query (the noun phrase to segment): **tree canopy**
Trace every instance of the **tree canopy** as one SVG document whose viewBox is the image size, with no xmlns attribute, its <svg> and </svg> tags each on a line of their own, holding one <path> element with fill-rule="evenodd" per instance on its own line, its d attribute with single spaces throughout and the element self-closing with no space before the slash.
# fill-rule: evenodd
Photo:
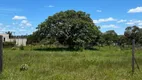
<svg viewBox="0 0 142 80">
<path fill-rule="evenodd" d="M 102 35 L 105 40 L 105 42 L 108 46 L 109 45 L 112 43 L 116 43 L 118 38 L 118 37 L 117 33 L 113 30 L 109 30 L 107 31 Z"/>
<path fill-rule="evenodd" d="M 46 45 L 52 44 L 56 44 L 57 43 L 68 47 L 71 48 L 77 49 L 82 48 L 91 47 L 95 45 L 101 45 L 103 46 L 104 44 L 107 45 L 117 44 L 121 46 L 127 45 L 131 45 L 132 38 L 133 39 L 135 39 L 137 45 L 138 44 L 142 44 L 142 29 L 137 26 L 128 26 L 125 30 L 124 35 L 117 35 L 117 33 L 113 30 L 109 30 L 104 33 L 102 33 L 99 29 L 100 27 L 95 25 L 89 14 L 86 13 L 82 11 L 68 10 L 67 11 L 63 11 L 56 13 L 52 16 L 50 16 L 46 19 L 42 23 L 38 25 L 37 30 L 33 34 L 28 36 L 28 42 L 29 44 L 34 43 L 42 43 Z"/>
<path fill-rule="evenodd" d="M 87 13 L 80 11 L 69 10 L 65 11 L 62 11 L 53 15 L 54 16 L 49 16 L 45 21 L 38 25 L 37 30 L 34 34 L 41 36 L 39 37 L 39 41 L 45 39 L 53 41 L 58 41 L 60 44 L 65 45 L 66 45 L 71 48 L 75 48 L 84 47 L 88 45 L 90 44 L 88 43 L 95 42 L 100 32 L 97 26 L 94 24 L 92 19 L 91 19 L 89 14 L 85 14 Z"/>
<path fill-rule="evenodd" d="M 9 34 L 9 36 L 10 38 L 14 36 L 13 35 L 11 31 L 9 31 L 4 33 Z"/>
<path fill-rule="evenodd" d="M 129 39 L 127 40 L 132 41 L 132 39 L 136 39 L 135 40 L 137 44 L 141 44 L 142 40 L 142 35 L 141 37 L 142 33 L 142 29 L 137 26 L 128 26 L 125 30 L 124 35 Z"/>
</svg>

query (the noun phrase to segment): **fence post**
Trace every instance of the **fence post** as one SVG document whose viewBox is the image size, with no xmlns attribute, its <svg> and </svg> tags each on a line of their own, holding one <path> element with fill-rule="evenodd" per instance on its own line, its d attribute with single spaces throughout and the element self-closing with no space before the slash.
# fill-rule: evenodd
<svg viewBox="0 0 142 80">
<path fill-rule="evenodd" d="M 2 72 L 3 66 L 3 56 L 2 58 L 3 54 L 3 38 L 0 34 L 0 74 Z"/>
<path fill-rule="evenodd" d="M 135 39 L 133 39 L 132 42 L 132 76 L 134 74 L 134 70 L 135 58 L 134 53 L 135 55 Z"/>
</svg>

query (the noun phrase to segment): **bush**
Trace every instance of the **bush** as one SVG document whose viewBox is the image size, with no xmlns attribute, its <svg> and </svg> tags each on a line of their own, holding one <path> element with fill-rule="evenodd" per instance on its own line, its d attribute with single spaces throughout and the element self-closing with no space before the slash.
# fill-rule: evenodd
<svg viewBox="0 0 142 80">
<path fill-rule="evenodd" d="M 22 64 L 20 68 L 20 71 L 24 71 L 29 69 L 27 68 L 30 67 L 26 64 Z"/>
<path fill-rule="evenodd" d="M 3 46 L 4 48 L 7 47 L 5 48 L 10 47 L 14 47 L 15 46 L 15 42 L 3 42 Z"/>
<path fill-rule="evenodd" d="M 24 50 L 24 46 L 22 44 L 19 48 L 20 50 Z"/>
<path fill-rule="evenodd" d="M 11 50 L 16 50 L 16 47 L 12 47 Z"/>
</svg>

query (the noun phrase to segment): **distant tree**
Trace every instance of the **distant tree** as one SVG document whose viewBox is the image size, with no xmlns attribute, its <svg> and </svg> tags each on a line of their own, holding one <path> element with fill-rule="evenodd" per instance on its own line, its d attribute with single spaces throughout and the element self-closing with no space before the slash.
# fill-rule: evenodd
<svg viewBox="0 0 142 80">
<path fill-rule="evenodd" d="M 138 44 L 139 44 L 139 40 L 141 39 L 141 29 L 137 26 L 130 26 L 126 28 L 124 34 L 130 41 L 132 44 L 132 74 L 134 74 L 134 69 L 135 71 L 134 67 L 135 63 L 136 63 L 138 70 L 139 68 L 139 66 L 135 58 L 135 43 Z"/>
<path fill-rule="evenodd" d="M 138 40 L 139 44 L 141 44 L 142 46 L 142 29 L 140 28 L 139 27 L 139 32 L 137 36 L 138 37 L 139 36 Z"/>
<path fill-rule="evenodd" d="M 35 33 L 31 34 L 33 35 L 28 35 L 27 38 L 27 44 L 34 44 L 39 42 L 40 41 L 39 37 L 41 37 Z"/>
<path fill-rule="evenodd" d="M 9 31 L 5 33 L 8 34 L 9 34 L 9 38 L 12 38 L 13 37 L 12 32 Z"/>
<path fill-rule="evenodd" d="M 62 11 L 53 15 L 54 16 L 49 16 L 45 21 L 40 24 L 39 25 L 37 28 L 38 29 L 35 33 L 40 37 L 39 40 L 45 39 L 46 38 L 50 40 L 51 40 L 55 39 L 54 40 L 59 42 L 61 44 L 70 46 L 68 47 L 70 48 L 75 48 L 84 47 L 88 45 L 90 44 L 88 43 L 94 42 L 98 36 L 99 32 L 100 32 L 98 28 L 93 22 L 93 20 L 91 19 L 89 14 L 85 14 L 87 13 L 80 11 L 68 10 L 66 11 Z"/>
<path fill-rule="evenodd" d="M 119 35 L 118 38 L 118 46 L 122 49 L 124 49 L 125 45 L 129 45 L 127 44 L 129 43 L 127 38 L 123 35 Z"/>
<path fill-rule="evenodd" d="M 104 34 L 100 32 L 99 36 L 98 37 L 98 41 L 97 41 L 99 46 L 103 46 L 104 45 L 106 41 L 105 42 Z"/>
<path fill-rule="evenodd" d="M 135 26 L 130 26 L 126 28 L 124 34 L 128 39 L 130 43 L 128 44 L 131 44 L 131 42 L 134 38 L 136 42 L 139 42 L 140 41 L 142 32 L 141 31 L 139 27 Z"/>
<path fill-rule="evenodd" d="M 102 34 L 104 35 L 102 35 L 105 40 L 105 42 L 107 45 L 111 45 L 113 43 L 117 43 L 118 37 L 117 33 L 113 30 L 109 30 L 104 33 Z"/>
</svg>

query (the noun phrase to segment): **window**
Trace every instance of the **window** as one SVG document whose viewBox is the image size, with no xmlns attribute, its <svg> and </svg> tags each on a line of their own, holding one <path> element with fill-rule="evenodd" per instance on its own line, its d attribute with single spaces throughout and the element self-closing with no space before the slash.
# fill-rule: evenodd
<svg viewBox="0 0 142 80">
<path fill-rule="evenodd" d="M 5 36 L 4 38 L 4 43 L 5 41 Z"/>
</svg>

